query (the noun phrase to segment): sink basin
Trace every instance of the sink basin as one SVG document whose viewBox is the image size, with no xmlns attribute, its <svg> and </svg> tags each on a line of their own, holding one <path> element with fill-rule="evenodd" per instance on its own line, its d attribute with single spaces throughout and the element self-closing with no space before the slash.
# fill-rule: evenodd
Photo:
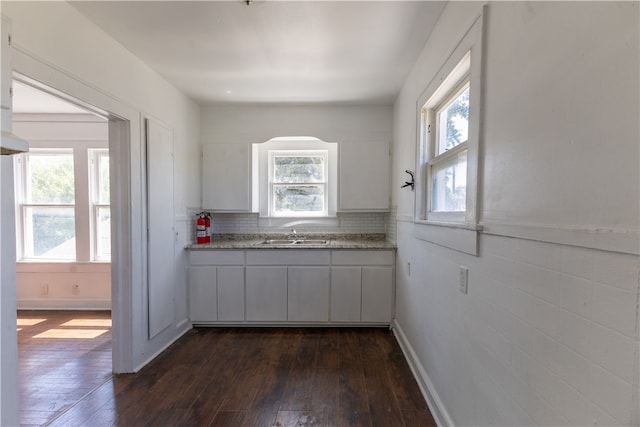
<svg viewBox="0 0 640 427">
<path fill-rule="evenodd" d="M 284 239 L 280 240 L 274 239 L 272 240 L 265 240 L 260 243 L 260 244 L 267 245 L 284 245 L 295 244 L 295 242 L 297 241 Z"/>
<path fill-rule="evenodd" d="M 327 245 L 329 242 L 329 240 L 315 239 L 308 239 L 304 240 L 299 240 L 295 241 L 296 246 L 297 245 Z"/>
<path fill-rule="evenodd" d="M 299 240 L 277 239 L 271 239 L 260 242 L 261 245 L 297 245 L 301 246 L 306 245 L 328 245 L 330 240 L 318 239 L 303 239 Z"/>
</svg>

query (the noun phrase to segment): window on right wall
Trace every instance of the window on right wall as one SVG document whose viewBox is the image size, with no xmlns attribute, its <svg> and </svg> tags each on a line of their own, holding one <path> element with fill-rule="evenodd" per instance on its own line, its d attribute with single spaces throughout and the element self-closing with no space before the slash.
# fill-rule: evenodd
<svg viewBox="0 0 640 427">
<path fill-rule="evenodd" d="M 478 151 L 480 128 L 480 89 L 482 16 L 469 30 L 463 39 L 438 71 L 418 100 L 419 148 L 417 169 L 416 206 L 416 222 L 438 225 L 449 225 L 454 227 L 477 228 L 477 212 L 476 208 L 478 172 Z"/>
<path fill-rule="evenodd" d="M 467 53 L 441 86 L 435 95 L 431 97 L 423 107 L 421 112 L 424 141 L 428 157 L 424 166 L 427 180 L 427 219 L 437 217 L 456 222 L 462 221 L 466 212 L 467 186 L 467 168 L 469 129 L 469 95 L 470 91 L 469 72 L 469 53 Z"/>
</svg>

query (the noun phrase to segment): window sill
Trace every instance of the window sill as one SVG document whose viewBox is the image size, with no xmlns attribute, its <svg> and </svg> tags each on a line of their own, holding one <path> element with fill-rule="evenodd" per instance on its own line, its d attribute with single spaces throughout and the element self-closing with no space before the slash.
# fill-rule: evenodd
<svg viewBox="0 0 640 427">
<path fill-rule="evenodd" d="M 432 226 L 452 228 L 456 228 L 475 231 L 482 231 L 483 227 L 479 224 L 470 224 L 458 222 L 453 222 L 437 220 L 415 220 L 414 223 L 422 225 L 427 225 Z"/>
<path fill-rule="evenodd" d="M 479 255 L 478 246 L 478 233 L 482 230 L 482 226 L 478 224 L 455 223 L 429 220 L 414 220 L 416 225 L 415 230 L 414 237 L 434 244 L 475 256 Z"/>
<path fill-rule="evenodd" d="M 16 262 L 16 273 L 41 273 L 45 272 L 50 273 L 110 273 L 111 269 L 111 262 L 105 261 L 80 262 L 74 261 L 56 261 L 48 260 L 44 261 L 36 260 L 23 260 Z"/>
</svg>

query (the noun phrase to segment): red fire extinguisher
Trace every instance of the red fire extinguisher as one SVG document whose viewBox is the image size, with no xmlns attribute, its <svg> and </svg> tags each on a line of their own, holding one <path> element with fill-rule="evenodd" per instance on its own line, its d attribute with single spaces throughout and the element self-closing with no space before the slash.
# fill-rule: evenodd
<svg viewBox="0 0 640 427">
<path fill-rule="evenodd" d="M 211 215 L 209 212 L 205 212 L 205 243 L 210 243 L 211 241 L 211 232 L 212 234 L 211 224 L 212 220 Z"/>
<path fill-rule="evenodd" d="M 206 222 L 204 213 L 200 213 L 198 216 L 196 223 L 196 234 L 197 242 L 198 244 L 202 244 L 206 243 Z"/>
</svg>

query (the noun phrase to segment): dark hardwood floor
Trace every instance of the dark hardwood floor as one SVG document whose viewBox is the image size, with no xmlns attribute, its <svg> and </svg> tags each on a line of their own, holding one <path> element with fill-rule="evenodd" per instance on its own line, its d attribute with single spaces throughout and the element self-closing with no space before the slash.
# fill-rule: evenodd
<svg viewBox="0 0 640 427">
<path fill-rule="evenodd" d="M 87 394 L 102 384 L 112 376 L 111 341 L 111 319 L 109 311 L 27 311 L 19 310 L 17 316 L 18 322 L 19 382 L 20 421 L 23 426 L 42 425 L 72 407 Z"/>
<path fill-rule="evenodd" d="M 189 332 L 138 373 L 112 376 L 49 422 L 55 426 L 360 426 L 436 426 L 395 338 L 386 328 L 198 328 Z"/>
</svg>

